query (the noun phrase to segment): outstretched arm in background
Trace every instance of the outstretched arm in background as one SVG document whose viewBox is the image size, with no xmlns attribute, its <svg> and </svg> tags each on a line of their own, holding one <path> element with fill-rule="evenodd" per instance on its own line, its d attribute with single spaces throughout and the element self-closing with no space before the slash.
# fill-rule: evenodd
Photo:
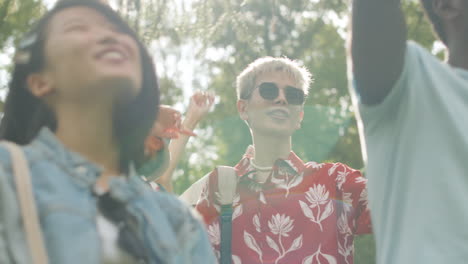
<svg viewBox="0 0 468 264">
<path fill-rule="evenodd" d="M 183 130 L 181 131 L 193 131 L 200 120 L 202 120 L 208 112 L 213 104 L 214 100 L 214 95 L 206 92 L 196 92 L 191 98 L 185 118 L 180 126 Z M 178 133 L 177 137 L 173 139 L 169 145 L 169 152 L 171 156 L 168 168 L 165 171 L 156 181 L 157 183 L 161 185 L 169 192 L 173 192 L 172 175 L 179 162 L 184 151 L 190 135 L 182 132 L 183 133 Z"/>
<path fill-rule="evenodd" d="M 397 81 L 403 69 L 404 57 L 406 42 L 406 27 L 402 10 L 401 9 L 401 0 L 353 0 L 352 27 L 351 53 L 355 85 L 358 93 L 363 104 L 372 105 L 380 103 L 391 90 Z"/>
</svg>

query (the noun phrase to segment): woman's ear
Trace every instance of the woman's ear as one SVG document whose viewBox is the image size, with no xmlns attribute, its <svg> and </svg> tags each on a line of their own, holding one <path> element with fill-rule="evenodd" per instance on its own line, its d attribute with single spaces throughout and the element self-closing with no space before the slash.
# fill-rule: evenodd
<svg viewBox="0 0 468 264">
<path fill-rule="evenodd" d="M 239 113 L 241 119 L 245 121 L 247 121 L 248 117 L 247 112 L 247 101 L 242 99 L 239 99 L 237 102 L 237 109 Z"/>
<path fill-rule="evenodd" d="M 54 89 L 52 83 L 45 73 L 33 73 L 28 76 L 26 81 L 27 81 L 28 88 L 33 95 L 39 98 L 45 97 L 46 96 L 52 93 Z"/>
</svg>

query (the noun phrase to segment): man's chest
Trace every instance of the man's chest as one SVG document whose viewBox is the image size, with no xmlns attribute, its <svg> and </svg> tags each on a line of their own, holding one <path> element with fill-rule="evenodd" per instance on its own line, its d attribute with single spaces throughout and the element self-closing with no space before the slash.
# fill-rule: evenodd
<svg viewBox="0 0 468 264">
<path fill-rule="evenodd" d="M 346 232 L 350 235 L 350 223 L 348 217 L 340 220 L 340 216 L 343 211 L 343 203 L 327 192 L 320 192 L 320 189 L 314 189 L 310 192 L 300 193 L 290 193 L 287 198 L 280 192 L 267 193 L 263 202 L 257 199 L 250 199 L 253 197 L 240 197 L 239 202 L 234 208 L 232 237 L 233 255 L 237 256 L 245 262 L 262 260 L 265 263 L 300 263 L 315 254 L 315 257 L 323 258 L 323 254 L 335 259 L 340 258 L 338 251 L 343 241 L 341 232 Z"/>
</svg>

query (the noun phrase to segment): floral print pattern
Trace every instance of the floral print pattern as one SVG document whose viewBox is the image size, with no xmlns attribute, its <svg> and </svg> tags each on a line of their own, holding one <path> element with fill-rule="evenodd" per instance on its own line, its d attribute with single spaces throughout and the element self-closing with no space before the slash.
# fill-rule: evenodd
<svg viewBox="0 0 468 264">
<path fill-rule="evenodd" d="M 305 216 L 315 223 L 319 225 L 321 231 L 323 231 L 322 222 L 332 214 L 334 210 L 333 203 L 329 198 L 329 193 L 326 189 L 324 185 L 318 184 L 320 185 L 315 185 L 306 192 L 306 198 L 309 203 L 309 205 L 303 201 L 299 201 L 300 206 Z M 312 209 L 316 208 L 315 213 Z"/>
<path fill-rule="evenodd" d="M 321 264 L 353 263 L 354 235 L 371 232 L 370 218 L 367 203 L 366 179 L 359 172 L 339 163 L 319 163 L 313 162 L 303 163 L 292 151 L 288 159 L 277 161 L 269 178 L 262 184 L 255 182 L 255 169 L 249 164 L 254 152 L 251 148 L 235 167 L 239 177 L 238 192 L 233 202 L 232 262 L 236 264 L 241 263 L 267 263 L 282 264 L 286 263 Z M 209 235 L 215 252 L 219 257 L 219 206 L 216 199 L 218 176 L 216 170 L 210 174 L 208 183 L 196 207 L 207 225 Z"/>
</svg>

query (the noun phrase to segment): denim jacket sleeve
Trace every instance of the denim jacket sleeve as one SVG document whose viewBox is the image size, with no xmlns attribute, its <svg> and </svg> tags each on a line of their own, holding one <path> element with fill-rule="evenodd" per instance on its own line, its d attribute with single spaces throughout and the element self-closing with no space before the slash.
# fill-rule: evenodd
<svg viewBox="0 0 468 264">
<path fill-rule="evenodd" d="M 204 227 L 200 221 L 198 221 L 198 223 L 197 227 L 199 232 L 199 236 L 197 240 L 192 249 L 192 258 L 193 262 L 191 263 L 208 263 L 213 264 L 217 263 L 217 261 L 214 254 L 214 251 L 209 241 L 207 234 Z"/>
<path fill-rule="evenodd" d="M 2 161 L 0 164 L 0 263 L 10 264 L 8 263 L 23 264 L 32 263 L 28 251 L 18 202 L 13 180 L 8 152 L 2 147 L 0 150 L 0 160 Z"/>
<path fill-rule="evenodd" d="M 203 224 L 194 213 L 193 209 L 186 205 L 173 195 L 165 193 L 154 193 L 159 198 L 154 201 L 154 204 L 158 204 L 159 209 L 156 211 L 165 211 L 168 220 L 167 227 L 172 229 L 173 239 L 169 239 L 165 241 L 167 244 L 166 250 L 171 252 L 168 258 L 174 260 L 165 262 L 168 263 L 172 263 L 183 264 L 187 263 L 200 264 L 216 264 L 217 262 L 206 231 Z M 162 220 L 157 223 L 162 224 Z"/>
</svg>

